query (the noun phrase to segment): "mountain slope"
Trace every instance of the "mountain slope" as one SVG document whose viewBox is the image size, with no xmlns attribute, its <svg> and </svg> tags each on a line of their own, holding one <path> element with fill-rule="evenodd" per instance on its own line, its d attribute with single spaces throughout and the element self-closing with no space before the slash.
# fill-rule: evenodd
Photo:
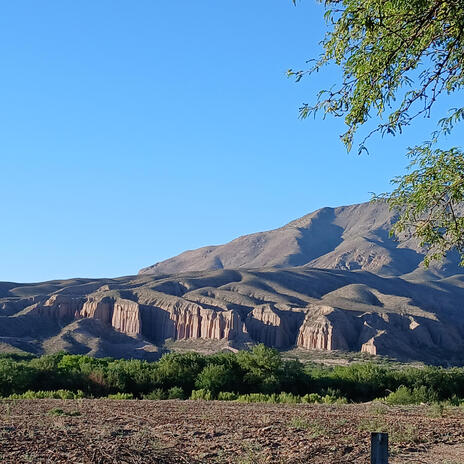
<svg viewBox="0 0 464 464">
<path fill-rule="evenodd" d="M 442 265 L 426 270 L 419 266 L 424 253 L 413 240 L 394 242 L 387 234 L 394 220 L 385 203 L 365 203 L 345 207 L 320 209 L 275 230 L 244 236 L 224 245 L 190 251 L 140 271 L 140 275 L 108 279 L 76 279 L 29 284 L 0 283 L 0 351 L 19 350 L 40 354 L 59 351 L 104 356 L 156 359 L 172 341 L 206 344 L 216 350 L 241 348 L 260 342 L 281 349 L 296 347 L 304 349 L 357 351 L 393 356 L 401 359 L 464 363 L 464 318 L 461 308 L 464 297 L 464 276 L 453 254 Z"/>
<path fill-rule="evenodd" d="M 266 268 L 258 270 L 222 270 L 186 273 L 162 278 L 151 275 L 126 277 L 115 279 L 77 279 L 36 284 L 6 284 L 0 296 L 0 350 L 16 349 L 40 354 L 65 350 L 72 353 L 119 357 L 155 359 L 162 353 L 162 348 L 169 340 L 202 341 L 216 345 L 218 349 L 236 349 L 251 343 L 263 343 L 281 349 L 295 346 L 303 349 L 358 351 L 407 359 L 438 362 L 450 361 L 461 362 L 464 345 L 464 319 L 460 309 L 464 294 L 464 275 L 429 281 L 410 280 L 396 277 L 382 277 L 364 271 L 326 270 L 302 267 L 284 269 Z"/>
<path fill-rule="evenodd" d="M 398 276 L 413 273 L 425 277 L 443 277 L 463 272 L 458 265 L 458 257 L 452 254 L 442 264 L 433 266 L 426 271 L 421 265 L 424 253 L 415 240 L 396 241 L 388 235 L 395 218 L 384 202 L 369 202 L 355 205 L 332 208 L 323 208 L 294 221 L 278 229 L 242 236 L 224 245 L 203 247 L 199 249 L 185 252 L 177 256 L 142 269 L 139 274 L 163 275 L 194 271 L 205 271 L 219 269 L 252 269 L 264 267 L 275 267 L 308 266 L 329 269 L 364 270 L 383 275 L 394 275 Z"/>
</svg>

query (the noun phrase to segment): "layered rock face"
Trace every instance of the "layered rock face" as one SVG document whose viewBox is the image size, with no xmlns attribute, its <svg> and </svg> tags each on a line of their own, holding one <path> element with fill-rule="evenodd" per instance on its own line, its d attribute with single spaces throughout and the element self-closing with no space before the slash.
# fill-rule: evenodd
<svg viewBox="0 0 464 464">
<path fill-rule="evenodd" d="M 120 298 L 103 297 L 99 299 L 92 297 L 85 302 L 79 315 L 82 317 L 89 317 L 94 318 L 112 326 L 115 330 L 133 336 L 141 334 L 141 318 L 139 305 L 135 302 Z"/>
<path fill-rule="evenodd" d="M 423 348 L 442 350 L 448 350 L 463 344 L 463 336 L 460 331 L 450 327 L 444 331 L 442 325 L 435 320 L 427 318 L 415 318 L 409 315 L 401 315 L 394 313 L 361 312 L 347 311 L 327 306 L 317 307 L 313 305 L 309 310 L 298 334 L 297 345 L 307 349 L 358 351 L 374 355 L 388 355 L 394 352 L 404 356 L 413 351 Z"/>
<path fill-rule="evenodd" d="M 306 349 L 331 350 L 349 350 L 351 345 L 347 340 L 353 341 L 356 337 L 354 324 L 351 318 L 346 316 L 344 312 L 328 306 L 321 306 L 311 305 L 306 314 L 305 320 L 299 330 L 297 341 L 298 346 Z"/>
<path fill-rule="evenodd" d="M 171 296 L 161 296 L 143 305 L 127 299 L 110 296 L 100 292 L 97 296 L 93 295 L 87 298 L 74 298 L 62 295 L 54 295 L 42 304 L 35 305 L 29 312 L 37 317 L 61 322 L 83 318 L 89 318 L 97 320 L 119 332 L 135 337 L 140 336 L 151 338 L 158 343 L 170 338 L 177 340 L 193 339 L 228 340 L 243 331 L 243 324 L 237 311 L 228 310 L 221 311 L 205 308 L 198 304 L 190 302 Z"/>
<path fill-rule="evenodd" d="M 296 341 L 298 328 L 304 316 L 302 310 L 296 309 L 295 311 L 290 308 L 280 309 L 274 305 L 267 304 L 258 306 L 251 310 L 247 316 L 244 324 L 246 332 L 250 335 L 251 339 L 261 343 L 278 348 L 285 348 L 294 345 Z"/>
<path fill-rule="evenodd" d="M 23 310 L 24 313 L 33 315 L 38 318 L 50 318 L 60 322 L 73 320 L 77 317 L 82 306 L 84 304 L 85 298 L 81 297 L 73 297 L 59 294 L 55 294 L 42 303 L 37 303 Z"/>
<path fill-rule="evenodd" d="M 162 300 L 158 301 L 156 306 L 149 306 L 145 305 L 143 308 L 143 333 L 158 342 L 162 342 L 168 338 L 179 340 L 193 339 L 226 340 L 232 339 L 241 329 L 241 323 L 239 315 L 233 311 L 221 311 L 205 308 L 195 303 L 180 300 L 179 298 L 174 304 Z"/>
<path fill-rule="evenodd" d="M 36 287 L 18 285 L 0 300 L 0 343 L 38 352 L 57 346 L 80 353 L 88 351 L 100 355 L 107 355 L 106 346 L 112 345 L 112 352 L 129 357 L 152 353 L 168 339 L 221 341 L 232 349 L 239 348 L 245 343 L 261 343 L 281 349 L 293 347 L 314 350 L 349 350 L 421 360 L 460 356 L 464 345 L 464 319 L 460 310 L 464 295 L 464 277 L 460 276 L 428 282 L 376 276 L 371 273 L 299 268 L 280 270 L 234 271 L 223 270 L 166 277 L 143 276 L 85 282 L 79 281 L 64 282 L 50 294 L 42 290 L 45 286 L 37 285 L 36 295 L 31 295 Z M 123 339 L 113 337 L 111 333 L 120 334 Z M 120 347 L 116 351 L 114 339 Z M 104 338 L 98 341 L 98 332 Z"/>
</svg>

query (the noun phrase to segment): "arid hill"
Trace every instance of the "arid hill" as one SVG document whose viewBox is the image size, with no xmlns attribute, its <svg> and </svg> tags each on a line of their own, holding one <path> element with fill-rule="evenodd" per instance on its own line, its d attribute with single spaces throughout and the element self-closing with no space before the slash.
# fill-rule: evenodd
<svg viewBox="0 0 464 464">
<path fill-rule="evenodd" d="M 421 265 L 423 252 L 412 239 L 398 243 L 390 238 L 388 232 L 394 219 L 384 203 L 378 202 L 335 208 L 323 208 L 276 230 L 241 237 L 225 245 L 190 251 L 141 271 L 139 275 L 112 279 L 77 279 L 30 284 L 0 283 L 0 350 L 16 349 L 40 354 L 64 350 L 74 353 L 106 356 L 156 359 L 171 340 L 204 341 L 216 349 L 236 349 L 258 342 L 281 349 L 296 347 L 304 349 L 356 351 L 393 356 L 403 359 L 446 362 L 461 359 L 464 346 L 464 317 L 461 310 L 464 297 L 464 278 L 456 256 L 449 257 L 442 265 L 426 270 Z"/>
<path fill-rule="evenodd" d="M 213 340 L 219 348 L 237 349 L 250 342 L 261 342 L 280 349 L 295 346 L 307 349 L 360 351 L 373 354 L 383 354 L 406 359 L 437 361 L 460 359 L 463 350 L 464 322 L 461 306 L 464 296 L 464 276 L 460 275 L 426 282 L 395 277 L 379 276 L 363 271 L 329 270 L 302 267 L 284 269 L 267 268 L 259 270 L 222 270 L 186 273 L 167 277 L 144 275 L 114 279 L 79 279 L 31 284 L 1 283 L 0 288 L 0 342 L 4 350 L 18 349 L 36 353 L 52 352 L 64 349 L 69 352 L 99 356 L 134 357 L 149 359 L 157 359 L 166 340 Z"/>
<path fill-rule="evenodd" d="M 320 209 L 277 229 L 243 236 L 223 245 L 206 247 L 186 252 L 167 260 L 142 269 L 139 274 L 163 275 L 194 271 L 204 271 L 220 269 L 253 269 L 265 267 L 273 267 L 280 268 L 304 265 L 323 269 L 363 270 L 382 275 L 393 275 L 398 276 L 408 274 L 421 278 L 443 277 L 463 272 L 457 254 L 452 254 L 439 266 L 433 266 L 426 272 L 421 264 L 425 253 L 413 239 L 396 241 L 388 235 L 395 217 L 384 202 L 369 202 L 355 205 Z"/>
</svg>

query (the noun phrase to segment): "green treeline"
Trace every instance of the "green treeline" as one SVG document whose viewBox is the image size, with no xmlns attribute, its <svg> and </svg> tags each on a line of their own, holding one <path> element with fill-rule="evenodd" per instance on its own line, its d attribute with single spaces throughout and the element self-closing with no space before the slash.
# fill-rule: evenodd
<svg viewBox="0 0 464 464">
<path fill-rule="evenodd" d="M 0 397 L 11 398 L 55 397 L 60 398 L 94 397 L 166 399 L 170 398 L 215 399 L 245 401 L 297 402 L 363 402 L 383 397 L 387 402 L 400 404 L 447 401 L 458 404 L 464 399 L 464 368 L 416 367 L 395 368 L 371 363 L 361 363 L 348 366 L 327 367 L 283 359 L 277 350 L 258 345 L 249 351 L 203 355 L 195 353 L 167 353 L 157 363 L 137 360 L 119 360 L 61 353 L 39 357 L 12 355 L 0 355 Z"/>
</svg>

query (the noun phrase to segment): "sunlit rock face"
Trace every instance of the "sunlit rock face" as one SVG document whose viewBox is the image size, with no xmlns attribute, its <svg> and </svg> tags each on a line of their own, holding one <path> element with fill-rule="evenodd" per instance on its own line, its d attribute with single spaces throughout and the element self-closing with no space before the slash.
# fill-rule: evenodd
<svg viewBox="0 0 464 464">
<path fill-rule="evenodd" d="M 101 294 L 79 300 L 79 305 L 72 306 L 70 302 L 61 306 L 60 313 L 66 313 L 60 316 L 53 313 L 54 306 L 47 302 L 44 309 L 50 309 L 48 317 L 62 317 L 66 315 L 70 317 L 96 319 L 118 331 L 131 336 L 144 336 L 158 342 L 162 342 L 168 338 L 177 339 L 195 339 L 228 340 L 241 331 L 243 324 L 238 313 L 231 310 L 219 311 L 202 307 L 201 305 L 170 296 L 164 296 L 150 301 L 150 304 L 141 304 L 131 300 Z"/>
<path fill-rule="evenodd" d="M 356 338 L 355 325 L 354 321 L 342 311 L 328 306 L 319 306 L 313 305 L 307 311 L 305 320 L 301 326 L 298 334 L 297 345 L 302 348 L 322 350 L 350 350 L 350 342 Z"/>
<path fill-rule="evenodd" d="M 77 318 L 85 301 L 85 297 L 56 294 L 52 295 L 42 303 L 37 303 L 24 309 L 23 314 L 29 314 L 38 318 L 52 319 L 53 320 L 62 322 L 71 320 Z"/>
</svg>

